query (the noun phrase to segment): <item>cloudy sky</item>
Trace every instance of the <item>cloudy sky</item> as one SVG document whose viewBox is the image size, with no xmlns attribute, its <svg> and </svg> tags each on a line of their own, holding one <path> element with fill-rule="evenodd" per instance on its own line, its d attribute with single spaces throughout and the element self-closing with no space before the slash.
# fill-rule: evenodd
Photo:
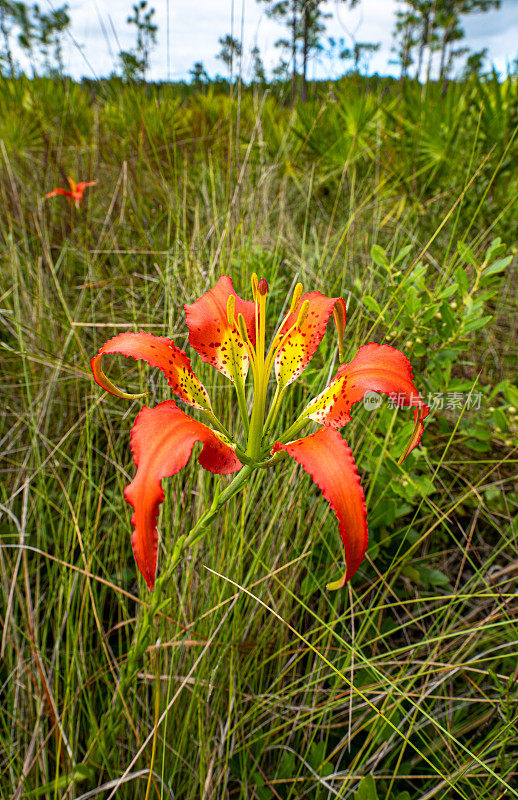
<svg viewBox="0 0 518 800">
<path fill-rule="evenodd" d="M 246 77 L 250 69 L 249 51 L 256 44 L 259 48 L 268 71 L 279 61 L 279 53 L 273 43 L 284 34 L 283 28 L 266 17 L 263 4 L 252 0 L 148 0 L 148 5 L 155 8 L 158 27 L 158 42 L 151 58 L 150 79 L 189 79 L 189 70 L 195 61 L 202 61 L 210 76 L 226 72 L 223 64 L 214 57 L 219 49 L 218 38 L 230 32 L 243 41 L 243 72 Z M 135 0 L 69 0 L 73 28 L 64 48 L 66 72 L 77 78 L 82 76 L 97 77 L 109 74 L 113 70 L 117 54 L 122 49 L 131 49 L 135 42 L 134 26 L 127 26 L 126 19 Z M 343 37 L 348 45 L 354 40 L 358 42 L 381 42 L 381 47 L 371 60 L 370 71 L 382 74 L 398 74 L 398 68 L 390 63 L 396 0 L 363 0 L 355 10 L 346 10 L 340 2 L 331 0 L 323 5 L 332 16 L 327 22 L 327 34 L 337 39 Z M 518 56 L 518 0 L 503 0 L 500 10 L 482 14 L 475 14 L 465 19 L 466 43 L 473 51 L 488 47 L 489 61 L 501 72 Z M 337 76 L 343 72 L 343 64 L 330 61 L 329 56 L 313 60 L 310 71 L 311 76 Z M 42 9 L 60 6 L 62 0 L 40 0 Z"/>
</svg>

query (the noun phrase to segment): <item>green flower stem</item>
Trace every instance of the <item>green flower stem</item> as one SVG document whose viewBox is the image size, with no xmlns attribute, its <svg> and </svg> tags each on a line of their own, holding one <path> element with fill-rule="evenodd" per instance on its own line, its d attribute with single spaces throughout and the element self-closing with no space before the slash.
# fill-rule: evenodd
<svg viewBox="0 0 518 800">
<path fill-rule="evenodd" d="M 261 456 L 262 439 L 264 423 L 268 377 L 266 373 L 264 360 L 265 352 L 265 327 L 266 305 L 266 294 L 259 291 L 256 294 L 256 368 L 254 374 L 254 399 L 246 453 L 253 461 L 257 461 Z"/>
<path fill-rule="evenodd" d="M 278 439 L 283 444 L 296 439 L 299 432 L 311 421 L 309 417 L 303 417 L 296 420 L 291 427 L 286 430 Z"/>
<path fill-rule="evenodd" d="M 134 683 L 137 672 L 142 668 L 145 653 L 157 636 L 156 622 L 158 612 L 166 613 L 166 607 L 173 597 L 169 591 L 167 597 L 163 597 L 164 590 L 168 589 L 171 578 L 183 555 L 186 548 L 201 540 L 208 531 L 208 525 L 216 517 L 223 505 L 235 496 L 246 484 L 255 468 L 251 465 L 245 465 L 235 476 L 225 490 L 216 496 L 210 509 L 201 517 L 188 534 L 179 536 L 175 543 L 172 553 L 156 581 L 154 591 L 146 597 L 147 603 L 142 606 L 134 641 L 121 668 L 116 701 L 105 713 L 96 738 L 92 739 L 91 746 L 95 753 L 98 749 L 113 747 L 113 737 L 125 719 L 124 699 L 130 686 Z"/>
<path fill-rule="evenodd" d="M 198 520 L 189 533 L 181 536 L 176 540 L 173 550 L 160 577 L 156 581 L 155 594 L 159 597 L 161 588 L 164 582 L 169 579 L 181 560 L 184 551 L 202 539 L 207 532 L 207 527 L 218 514 L 221 508 L 242 489 L 250 477 L 255 467 L 254 465 L 248 464 L 239 471 L 224 491 L 216 495 L 211 506 Z"/>
<path fill-rule="evenodd" d="M 240 491 L 249 479 L 255 468 L 255 465 L 247 464 L 237 473 L 226 489 L 215 497 L 210 509 L 203 514 L 180 545 L 180 557 L 182 550 L 198 542 L 207 532 L 206 528 L 218 514 L 221 508 Z M 177 547 L 173 554 L 174 557 Z"/>
</svg>

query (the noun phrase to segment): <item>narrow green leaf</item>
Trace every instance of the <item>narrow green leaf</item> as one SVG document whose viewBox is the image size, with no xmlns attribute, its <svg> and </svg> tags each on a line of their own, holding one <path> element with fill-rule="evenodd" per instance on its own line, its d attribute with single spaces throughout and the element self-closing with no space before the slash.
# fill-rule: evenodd
<svg viewBox="0 0 518 800">
<path fill-rule="evenodd" d="M 512 262 L 513 256 L 511 255 L 504 258 L 498 260 L 483 270 L 484 277 L 492 275 L 502 271 Z"/>
<path fill-rule="evenodd" d="M 460 240 L 457 244 L 457 249 L 461 257 L 465 262 L 470 264 L 477 267 L 477 261 L 475 256 L 472 250 L 462 242 Z"/>
<path fill-rule="evenodd" d="M 462 332 L 465 333 L 480 329 L 481 328 L 488 324 L 489 321 L 493 319 L 492 315 L 488 315 L 481 318 L 476 318 L 464 323 L 462 327 Z"/>
<path fill-rule="evenodd" d="M 381 308 L 375 298 L 369 295 L 365 295 L 363 298 L 363 303 L 366 308 L 374 313 L 379 316 L 381 316 Z"/>
</svg>

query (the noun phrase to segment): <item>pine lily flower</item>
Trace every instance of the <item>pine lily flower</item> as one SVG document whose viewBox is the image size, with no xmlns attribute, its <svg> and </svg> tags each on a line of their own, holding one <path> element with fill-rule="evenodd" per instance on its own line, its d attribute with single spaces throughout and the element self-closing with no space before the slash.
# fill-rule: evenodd
<svg viewBox="0 0 518 800">
<path fill-rule="evenodd" d="M 68 177 L 69 186 L 69 190 L 59 187 L 51 191 L 44 196 L 47 198 L 58 195 L 63 195 L 69 198 L 70 201 L 74 201 L 77 208 L 79 206 L 84 194 L 84 190 L 88 187 L 96 184 L 96 181 L 81 181 L 77 183 L 70 177 Z"/>
<path fill-rule="evenodd" d="M 348 364 L 342 364 L 328 386 L 304 408 L 294 423 L 277 438 L 271 436 L 286 391 L 308 365 L 322 339 L 332 314 L 336 325 L 340 359 L 342 363 L 346 305 L 341 297 L 329 298 L 317 291 L 304 294 L 302 284 L 297 284 L 288 311 L 267 349 L 266 344 L 266 322 L 267 282 L 252 275 L 253 302 L 243 300 L 235 293 L 231 278 L 222 275 L 214 287 L 185 309 L 190 343 L 201 358 L 234 382 L 246 443 L 240 444 L 215 415 L 207 392 L 194 373 L 188 356 L 169 339 L 146 333 L 123 333 L 108 340 L 90 362 L 95 379 L 102 388 L 126 400 L 145 396 L 130 395 L 117 388 L 102 371 L 102 356 L 117 353 L 144 361 L 163 372 L 174 394 L 184 403 L 201 412 L 208 424 L 197 421 L 179 409 L 172 398 L 152 408 L 143 407 L 137 416 L 131 434 L 131 447 L 137 469 L 135 477 L 125 490 L 125 497 L 134 510 L 132 544 L 137 564 L 150 590 L 154 587 L 157 558 L 157 515 L 164 496 L 161 479 L 175 474 L 187 464 L 195 442 L 204 444 L 198 459 L 201 466 L 216 474 L 238 473 L 188 535 L 179 537 L 172 558 L 178 560 L 182 548 L 198 540 L 221 506 L 241 488 L 255 469 L 272 466 L 287 455 L 299 463 L 318 485 L 336 515 L 345 553 L 346 567 L 343 577 L 327 586 L 338 589 L 355 574 L 365 554 L 368 536 L 365 498 L 351 450 L 338 431 L 349 422 L 351 408 L 370 390 L 389 394 L 401 406 L 414 406 L 414 430 L 401 460 L 418 445 L 429 410 L 415 389 L 410 361 L 397 349 L 387 345 L 366 344 Z M 245 392 L 245 381 L 250 370 L 253 376 L 254 396 L 250 417 Z M 276 390 L 266 414 L 267 392 L 272 368 L 276 378 Z M 301 438 L 296 437 L 310 421 L 320 424 L 317 431 Z"/>
</svg>

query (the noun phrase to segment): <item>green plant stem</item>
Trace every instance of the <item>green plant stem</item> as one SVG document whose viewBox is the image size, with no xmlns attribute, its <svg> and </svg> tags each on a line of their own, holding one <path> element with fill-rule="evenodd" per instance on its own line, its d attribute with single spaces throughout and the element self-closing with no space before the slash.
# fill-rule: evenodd
<svg viewBox="0 0 518 800">
<path fill-rule="evenodd" d="M 209 410 L 203 410 L 203 413 L 207 419 L 210 423 L 210 425 L 224 435 L 229 441 L 233 442 L 234 440 L 231 434 L 213 412 Z"/>
<path fill-rule="evenodd" d="M 102 735 L 95 746 L 110 745 L 110 731 L 116 731 L 123 718 L 124 710 L 123 699 L 134 680 L 136 672 L 141 668 L 141 660 L 152 641 L 157 613 L 163 612 L 168 601 L 173 597 L 163 598 L 163 589 L 169 586 L 172 574 L 180 562 L 185 550 L 202 539 L 208 531 L 208 525 L 217 515 L 222 507 L 242 489 L 249 479 L 255 467 L 251 465 L 245 465 L 235 476 L 225 490 L 216 496 L 210 509 L 201 516 L 189 533 L 178 537 L 170 557 L 156 582 L 155 587 L 148 604 L 144 609 L 135 634 L 135 641 L 128 654 L 127 661 L 121 671 L 118 690 L 118 700 L 116 708 L 110 708 L 105 715 L 105 730 L 108 735 L 108 741 L 102 741 Z M 100 725 L 100 733 L 104 733 Z"/>
<path fill-rule="evenodd" d="M 300 431 L 311 421 L 309 417 L 304 417 L 302 418 L 298 418 L 278 439 L 281 443 L 285 443 L 294 440 L 297 436 Z"/>
<path fill-rule="evenodd" d="M 231 482 L 224 491 L 217 495 L 210 509 L 202 515 L 198 521 L 185 538 L 184 546 L 189 547 L 196 543 L 204 536 L 206 532 L 205 528 L 217 515 L 222 507 L 242 489 L 249 479 L 255 468 L 255 465 L 247 464 L 237 473 Z"/>
</svg>

